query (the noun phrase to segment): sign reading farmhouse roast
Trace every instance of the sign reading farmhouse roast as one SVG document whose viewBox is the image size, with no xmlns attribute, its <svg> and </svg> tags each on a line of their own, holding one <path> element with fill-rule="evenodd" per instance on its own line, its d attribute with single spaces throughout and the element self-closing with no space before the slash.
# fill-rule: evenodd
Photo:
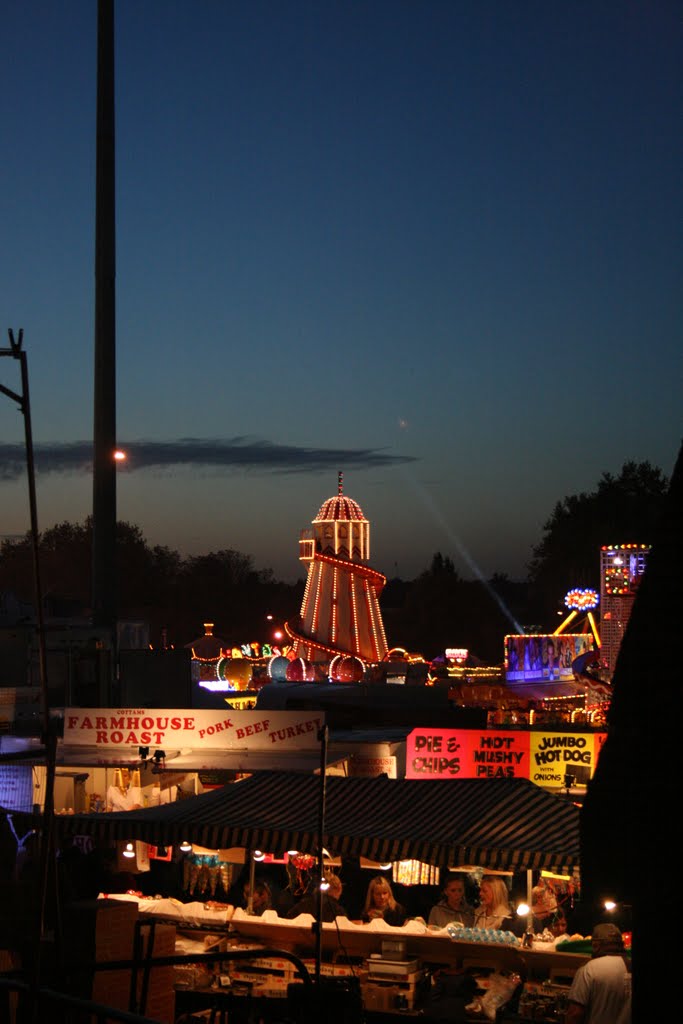
<svg viewBox="0 0 683 1024">
<path fill-rule="evenodd" d="M 566 785 L 565 776 L 572 775 L 578 784 L 585 784 L 594 772 L 599 752 L 606 737 L 605 733 L 571 733 L 536 730 L 524 731 L 488 730 L 484 731 L 416 728 L 407 737 L 406 762 L 406 777 L 415 779 L 438 778 L 527 778 L 541 786 L 560 787 Z"/>
<path fill-rule="evenodd" d="M 318 746 L 318 733 L 324 724 L 324 712 L 275 711 L 259 714 L 253 711 L 199 709 L 195 710 L 143 709 L 70 708 L 64 712 L 64 744 L 70 746 L 97 746 L 103 748 L 135 747 L 139 745 L 182 749 L 271 750 L 276 749 L 309 750 Z"/>
</svg>

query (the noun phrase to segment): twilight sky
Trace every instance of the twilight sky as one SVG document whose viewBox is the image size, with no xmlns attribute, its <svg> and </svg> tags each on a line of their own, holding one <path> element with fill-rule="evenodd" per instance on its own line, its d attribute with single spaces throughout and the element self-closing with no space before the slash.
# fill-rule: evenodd
<svg viewBox="0 0 683 1024">
<path fill-rule="evenodd" d="M 626 459 L 647 460 L 671 473 L 683 433 L 683 280 L 683 7 L 673 0 L 557 0 L 116 0 L 117 282 L 117 431 L 131 458 L 117 476 L 118 517 L 140 526 L 147 540 L 193 555 L 234 547 L 285 581 L 302 576 L 297 540 L 344 473 L 344 488 L 372 521 L 372 566 L 390 576 L 415 577 L 440 549 L 466 577 L 502 571 L 520 577 L 557 499 L 595 486 L 604 470 L 617 474 Z M 24 0 L 3 5 L 0 110 L 3 156 L 0 165 L 0 349 L 8 350 L 7 328 L 22 329 L 28 359 L 40 529 L 68 520 L 81 523 L 92 510 L 96 52 L 97 0 Z M 23 534 L 29 526 L 23 419 L 13 402 L 0 393 L 0 535 Z M 18 362 L 1 359 L 0 384 L 19 392 Z"/>
</svg>

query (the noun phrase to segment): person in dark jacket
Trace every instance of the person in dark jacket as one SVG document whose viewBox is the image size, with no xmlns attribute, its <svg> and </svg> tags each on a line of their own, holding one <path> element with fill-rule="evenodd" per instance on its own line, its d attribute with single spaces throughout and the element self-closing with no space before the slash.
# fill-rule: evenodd
<svg viewBox="0 0 683 1024">
<path fill-rule="evenodd" d="M 325 874 L 324 879 L 328 887 L 322 891 L 321 910 L 321 920 L 329 922 L 334 920 L 338 917 L 347 917 L 347 912 L 340 902 L 343 886 L 340 878 L 335 874 L 330 872 Z M 318 910 L 318 887 L 312 884 L 306 894 L 286 912 L 285 917 L 291 919 L 305 913 L 311 914 L 317 920 Z"/>
</svg>

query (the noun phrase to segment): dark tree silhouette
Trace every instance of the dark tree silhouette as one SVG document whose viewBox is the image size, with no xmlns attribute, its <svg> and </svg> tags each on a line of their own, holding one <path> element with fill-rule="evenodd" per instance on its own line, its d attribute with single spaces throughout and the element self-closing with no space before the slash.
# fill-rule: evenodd
<svg viewBox="0 0 683 1024">
<path fill-rule="evenodd" d="M 140 620 L 149 623 L 151 642 L 158 645 L 163 628 L 169 643 L 179 647 L 203 633 L 202 624 L 207 621 L 215 622 L 216 633 L 235 643 L 266 640 L 266 614 L 279 622 L 292 617 L 300 606 L 301 586 L 274 582 L 271 569 L 255 570 L 252 557 L 229 549 L 184 559 L 177 552 L 162 546 L 149 547 L 138 526 L 117 522 L 118 603 L 119 619 Z M 89 617 L 91 612 L 92 521 L 90 516 L 83 524 L 60 523 L 39 535 L 39 552 L 45 609 L 48 616 Z M 0 590 L 12 592 L 25 605 L 33 606 L 33 553 L 31 537 L 28 532 L 19 542 L 4 541 L 0 548 Z"/>
<path fill-rule="evenodd" d="M 465 580 L 460 577 L 451 558 L 438 551 L 433 557 L 430 567 L 411 583 L 399 587 L 399 581 L 391 581 L 382 597 L 382 609 L 389 646 L 399 645 L 420 653 L 429 659 L 442 655 L 447 647 L 460 646 L 469 648 L 474 657 L 484 664 L 498 664 L 503 660 L 505 634 L 516 631 L 514 621 L 524 616 L 527 590 L 524 583 L 514 583 L 502 574 L 497 574 L 489 581 Z"/>
<path fill-rule="evenodd" d="M 450 646 L 467 646 L 479 660 L 496 665 L 503 658 L 503 637 L 517 627 L 554 628 L 564 595 L 574 586 L 599 586 L 600 545 L 618 543 L 650 543 L 669 483 L 659 469 L 646 463 L 626 462 L 617 478 L 604 472 L 594 493 L 568 496 L 556 505 L 529 565 L 529 581 L 512 581 L 498 572 L 488 582 L 462 579 L 449 556 L 436 552 L 429 567 L 413 581 L 389 580 L 382 594 L 381 604 L 389 646 L 402 646 L 432 659 Z M 252 556 L 228 549 L 185 559 L 168 547 L 150 547 L 137 526 L 122 521 L 117 524 L 118 595 L 119 618 L 149 622 L 151 642 L 159 645 L 163 629 L 168 642 L 177 647 L 190 642 L 203 632 L 202 623 L 212 621 L 217 635 L 235 643 L 269 640 L 267 614 L 279 623 L 295 619 L 301 604 L 303 581 L 290 585 L 275 581 L 271 569 L 255 569 Z M 92 522 L 90 517 L 82 524 L 60 523 L 40 535 L 41 574 L 47 614 L 57 616 L 89 616 L 91 596 Z M 25 604 L 33 605 L 33 557 L 30 533 L 18 542 L 4 541 L 0 547 L 0 591 L 8 591 Z"/>
<path fill-rule="evenodd" d="M 594 492 L 568 496 L 556 504 L 551 516 L 544 525 L 544 537 L 534 549 L 528 568 L 534 611 L 539 620 L 548 626 L 552 622 L 567 592 L 575 586 L 588 586 L 599 590 L 600 547 L 606 544 L 651 543 L 660 516 L 669 482 L 660 469 L 647 462 L 639 463 L 629 461 L 624 464 L 618 477 L 604 472 Z"/>
</svg>

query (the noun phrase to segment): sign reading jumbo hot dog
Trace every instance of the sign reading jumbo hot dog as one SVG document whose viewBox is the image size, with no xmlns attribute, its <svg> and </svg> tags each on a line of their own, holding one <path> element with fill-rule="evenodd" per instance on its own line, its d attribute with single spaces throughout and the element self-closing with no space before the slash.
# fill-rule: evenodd
<svg viewBox="0 0 683 1024">
<path fill-rule="evenodd" d="M 136 747 L 140 745 L 167 746 L 182 749 L 271 749 L 278 747 L 293 749 L 315 749 L 318 745 L 318 733 L 324 724 L 324 713 L 291 711 L 269 712 L 201 709 L 197 710 L 76 708 L 64 710 L 64 744 L 71 746 L 96 746 L 106 748 Z"/>
<path fill-rule="evenodd" d="M 582 785 L 593 774 L 605 733 L 568 733 L 537 730 L 491 730 L 487 731 L 417 728 L 408 735 L 406 745 L 406 777 L 415 779 L 458 778 L 527 778 L 539 785 L 558 788 L 566 785 L 565 776 L 581 773 L 578 782 Z"/>
</svg>

